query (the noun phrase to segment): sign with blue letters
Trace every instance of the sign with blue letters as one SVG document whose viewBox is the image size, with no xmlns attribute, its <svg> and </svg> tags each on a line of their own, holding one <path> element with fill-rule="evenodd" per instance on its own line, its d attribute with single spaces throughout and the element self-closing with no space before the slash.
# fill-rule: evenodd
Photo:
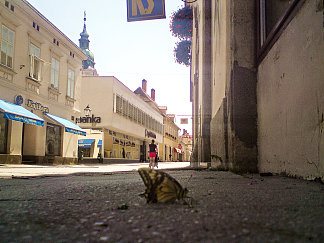
<svg viewBox="0 0 324 243">
<path fill-rule="evenodd" d="M 137 21 L 166 18 L 165 13 L 165 0 L 127 0 L 127 20 L 128 22 Z"/>
</svg>

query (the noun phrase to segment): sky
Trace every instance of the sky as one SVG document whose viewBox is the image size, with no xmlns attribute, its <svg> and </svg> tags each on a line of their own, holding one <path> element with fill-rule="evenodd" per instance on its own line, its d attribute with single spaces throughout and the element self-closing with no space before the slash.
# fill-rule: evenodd
<svg viewBox="0 0 324 243">
<path fill-rule="evenodd" d="M 165 0 L 166 15 L 167 19 L 150 20 L 134 22 L 127 22 L 127 0 L 28 0 L 34 7 L 66 35 L 70 39 L 79 47 L 79 42 L 80 34 L 83 29 L 83 19 L 85 10 L 87 19 L 86 24 L 90 42 L 90 51 L 93 52 L 96 64 L 95 67 L 100 76 L 114 76 L 133 91 L 137 88 L 141 86 L 142 79 L 146 79 L 148 83 L 147 85 L 148 95 L 153 87 L 156 91 L 156 101 L 159 106 L 168 106 L 168 114 L 185 115 L 191 115 L 190 90 L 190 68 L 175 62 L 173 50 L 178 39 L 172 36 L 169 26 L 170 24 L 170 17 L 173 12 L 184 6 L 184 3 L 180 0 Z"/>
</svg>

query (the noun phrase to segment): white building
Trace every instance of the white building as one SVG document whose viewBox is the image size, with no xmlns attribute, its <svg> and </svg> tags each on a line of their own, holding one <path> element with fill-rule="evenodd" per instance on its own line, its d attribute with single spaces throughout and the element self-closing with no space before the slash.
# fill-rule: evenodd
<svg viewBox="0 0 324 243">
<path fill-rule="evenodd" d="M 82 79 L 82 98 L 81 105 L 85 110 L 81 117 L 76 119 L 77 124 L 84 129 L 92 129 L 87 131 L 87 138 L 93 138 L 94 130 L 103 132 L 96 135 L 95 144 L 99 143 L 100 149 L 99 151 L 104 158 L 121 158 L 144 161 L 148 159 L 148 145 L 153 138 L 157 144 L 162 145 L 163 139 L 163 117 L 161 113 L 153 108 L 116 78 L 112 76 L 84 76 Z M 96 146 L 92 147 L 91 151 L 88 151 L 91 146 L 80 143 L 80 150 L 88 154 L 92 157 L 98 157 L 94 150 Z M 88 146 L 88 149 L 83 148 Z"/>
</svg>

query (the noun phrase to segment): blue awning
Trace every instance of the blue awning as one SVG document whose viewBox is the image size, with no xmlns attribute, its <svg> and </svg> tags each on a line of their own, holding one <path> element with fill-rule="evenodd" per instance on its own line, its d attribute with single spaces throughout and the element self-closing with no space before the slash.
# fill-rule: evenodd
<svg viewBox="0 0 324 243">
<path fill-rule="evenodd" d="M 91 147 L 92 143 L 96 140 L 94 139 L 79 139 L 78 142 L 78 146 L 81 147 Z"/>
<path fill-rule="evenodd" d="M 102 140 L 99 140 L 98 144 L 97 145 L 98 148 L 101 148 L 102 146 Z"/>
<path fill-rule="evenodd" d="M 86 136 L 86 132 L 81 128 L 72 122 L 66 119 L 65 119 L 48 113 L 45 115 L 59 123 L 63 126 L 65 127 L 65 131 L 71 133 Z"/>
<path fill-rule="evenodd" d="M 8 102 L 1 100 L 0 101 L 0 112 L 4 113 L 4 118 L 8 119 L 22 122 L 36 125 L 43 126 L 44 124 L 44 120 L 28 110 L 21 106 Z"/>
</svg>

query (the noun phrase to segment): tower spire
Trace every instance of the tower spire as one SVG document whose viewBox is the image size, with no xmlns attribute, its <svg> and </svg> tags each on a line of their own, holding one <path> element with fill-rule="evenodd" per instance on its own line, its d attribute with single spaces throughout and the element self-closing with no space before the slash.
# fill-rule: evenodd
<svg viewBox="0 0 324 243">
<path fill-rule="evenodd" d="M 84 11 L 84 19 L 83 17 L 84 22 L 83 31 L 80 33 L 79 46 L 82 50 L 88 57 L 87 60 L 83 60 L 83 69 L 87 69 L 89 66 L 93 68 L 94 68 L 95 63 L 94 61 L 94 57 L 93 53 L 89 50 L 89 42 L 90 44 L 89 38 L 89 34 L 87 33 L 86 26 L 86 11 Z"/>
</svg>

